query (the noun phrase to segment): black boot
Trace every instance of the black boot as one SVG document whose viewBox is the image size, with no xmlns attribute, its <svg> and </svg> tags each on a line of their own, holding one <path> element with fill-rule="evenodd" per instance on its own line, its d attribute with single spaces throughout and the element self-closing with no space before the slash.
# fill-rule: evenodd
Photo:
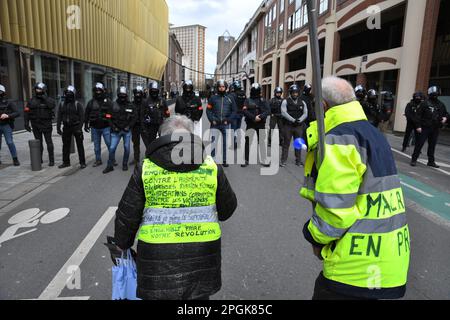
<svg viewBox="0 0 450 320">
<path fill-rule="evenodd" d="M 62 169 L 70 167 L 71 165 L 67 163 L 63 163 L 63 164 L 57 167 L 60 169 Z"/>
<path fill-rule="evenodd" d="M 107 174 L 113 171 L 114 171 L 114 167 L 112 167 L 108 166 L 103 172 L 103 174 Z"/>
<path fill-rule="evenodd" d="M 20 163 L 17 157 L 15 157 L 14 159 L 13 157 L 13 162 L 14 166 L 20 166 Z M 1 165 L 1 160 L 0 163 Z"/>
</svg>

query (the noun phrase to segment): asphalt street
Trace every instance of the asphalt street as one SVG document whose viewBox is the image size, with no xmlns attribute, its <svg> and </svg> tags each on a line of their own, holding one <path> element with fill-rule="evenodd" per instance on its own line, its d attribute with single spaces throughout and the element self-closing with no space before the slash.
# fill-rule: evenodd
<svg viewBox="0 0 450 320">
<path fill-rule="evenodd" d="M 109 300 L 111 296 L 111 262 L 107 248 L 103 245 L 107 235 L 113 235 L 114 213 L 132 172 L 123 172 L 120 167 L 110 174 L 102 175 L 103 168 L 92 168 L 92 161 L 86 170 L 70 172 L 59 181 L 13 210 L 0 216 L 0 299 L 78 299 Z M 300 197 L 298 193 L 303 181 L 303 167 L 295 167 L 292 155 L 288 165 L 273 176 L 260 176 L 260 165 L 254 165 L 244 169 L 237 165 L 224 169 L 238 198 L 239 206 L 233 217 L 222 225 L 223 256 L 222 256 L 223 289 L 212 299 L 236 300 L 243 299 L 257 300 L 264 299 L 310 299 L 313 292 L 314 282 L 321 269 L 321 262 L 314 257 L 310 245 L 302 238 L 302 227 L 311 215 L 311 205 Z M 400 145 L 399 138 L 389 137 L 402 179 L 408 208 L 407 212 L 411 236 L 411 264 L 406 299 L 450 299 L 450 184 L 450 159 L 443 152 L 437 160 L 445 165 L 440 171 L 421 165 L 413 170 L 409 165 L 408 155 L 399 153 Z M 121 163 L 122 150 L 119 146 L 117 161 Z M 72 279 L 65 283 L 72 273 Z"/>
</svg>

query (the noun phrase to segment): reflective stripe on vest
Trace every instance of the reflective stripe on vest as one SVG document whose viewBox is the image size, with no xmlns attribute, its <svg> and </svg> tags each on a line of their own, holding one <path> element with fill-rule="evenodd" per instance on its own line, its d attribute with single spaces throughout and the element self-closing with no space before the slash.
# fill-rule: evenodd
<svg viewBox="0 0 450 320">
<path fill-rule="evenodd" d="M 146 202 L 143 219 L 138 237 L 140 241 L 152 244 L 169 244 L 203 242 L 215 241 L 221 238 L 221 232 L 215 203 L 217 187 L 217 166 L 209 156 L 200 168 L 194 171 L 185 173 L 170 172 L 158 166 L 146 158 L 144 163 L 142 176 L 146 198 Z"/>
</svg>

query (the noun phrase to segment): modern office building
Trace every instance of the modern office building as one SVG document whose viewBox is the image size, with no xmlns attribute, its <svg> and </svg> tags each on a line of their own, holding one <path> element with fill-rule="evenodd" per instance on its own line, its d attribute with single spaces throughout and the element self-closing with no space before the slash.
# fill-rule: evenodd
<svg viewBox="0 0 450 320">
<path fill-rule="evenodd" d="M 392 91 L 396 97 L 396 110 L 392 122 L 392 128 L 396 131 L 404 131 L 406 124 L 404 109 L 415 91 L 426 92 L 429 85 L 438 85 L 442 88 L 443 100 L 450 112 L 450 19 L 450 0 L 317 0 L 319 17 L 318 30 L 321 64 L 323 75 L 335 75 L 346 78 L 355 85 L 361 84 L 379 91 Z M 257 81 L 263 85 L 264 95 L 269 98 L 277 85 L 288 89 L 294 82 L 299 84 L 312 83 L 312 62 L 309 45 L 308 17 L 305 0 L 266 0 L 262 2 L 238 39 L 234 47 L 217 69 L 217 73 L 232 74 L 228 79 L 239 78 L 244 81 Z M 256 39 L 256 46 L 248 48 Z"/>
<path fill-rule="evenodd" d="M 197 90 L 204 90 L 205 82 L 205 54 L 206 32 L 206 27 L 199 25 L 189 25 L 191 26 L 171 27 L 170 29 L 176 36 L 180 44 L 184 54 L 183 65 L 187 67 L 185 71 L 185 80 L 192 80 Z"/>
<path fill-rule="evenodd" d="M 0 0 L 0 83 L 6 86 L 10 99 L 17 102 L 20 108 L 31 97 L 33 85 L 37 82 L 43 82 L 47 85 L 49 96 L 58 99 L 69 84 L 76 85 L 78 100 L 85 103 L 92 97 L 92 88 L 94 83 L 99 81 L 104 82 L 112 96 L 119 85 L 125 85 L 131 88 L 139 84 L 146 84 L 149 79 L 161 80 L 166 65 L 168 52 L 168 8 L 165 0 L 110 0 L 106 1 L 86 0 L 60 1 L 44 0 L 36 1 L 22 0 L 12 1 Z M 21 121 L 23 117 L 16 122 L 16 129 L 23 128 Z"/>
</svg>

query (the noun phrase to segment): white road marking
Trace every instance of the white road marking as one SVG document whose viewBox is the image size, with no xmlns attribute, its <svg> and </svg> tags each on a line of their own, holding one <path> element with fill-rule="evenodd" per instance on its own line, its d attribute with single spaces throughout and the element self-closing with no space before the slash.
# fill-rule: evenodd
<svg viewBox="0 0 450 320">
<path fill-rule="evenodd" d="M 104 214 L 84 239 L 79 246 L 50 283 L 37 300 L 52 300 L 57 299 L 66 286 L 67 283 L 71 281 L 73 275 L 66 272 L 72 266 L 80 266 L 100 236 L 113 218 L 118 207 L 110 207 Z"/>
<path fill-rule="evenodd" d="M 410 159 L 412 159 L 413 158 L 409 155 L 397 150 L 393 148 L 391 148 L 392 151 L 396 153 L 406 157 Z M 450 172 L 444 170 L 439 168 L 433 168 L 433 169 L 445 174 L 449 176 L 450 176 Z M 427 163 L 426 161 L 422 160 L 418 160 L 419 163 L 426 165 Z M 439 163 L 437 164 L 446 167 L 450 167 L 450 166 L 445 164 Z"/>
<path fill-rule="evenodd" d="M 434 198 L 434 196 L 422 190 L 408 184 L 402 181 L 401 184 L 421 194 L 430 198 Z"/>
</svg>

